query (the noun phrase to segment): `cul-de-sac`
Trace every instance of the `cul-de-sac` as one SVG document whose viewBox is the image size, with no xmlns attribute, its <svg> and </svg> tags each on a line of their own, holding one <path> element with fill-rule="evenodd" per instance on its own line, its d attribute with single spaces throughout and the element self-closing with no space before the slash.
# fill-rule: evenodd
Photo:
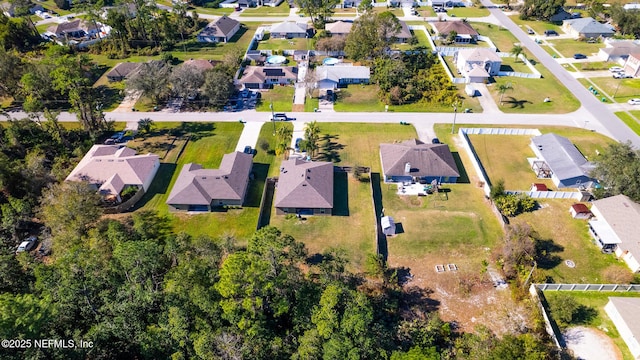
<svg viewBox="0 0 640 360">
<path fill-rule="evenodd" d="M 640 359 L 640 4 L 632 0 L 189 0 L 0 0 L 0 359 L 293 359 L 469 360 Z"/>
</svg>

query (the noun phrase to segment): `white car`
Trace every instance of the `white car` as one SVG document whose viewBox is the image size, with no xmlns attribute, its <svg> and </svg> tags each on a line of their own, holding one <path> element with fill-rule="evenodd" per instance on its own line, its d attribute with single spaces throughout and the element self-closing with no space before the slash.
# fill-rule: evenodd
<svg viewBox="0 0 640 360">
<path fill-rule="evenodd" d="M 616 66 L 609 68 L 609 71 L 613 73 L 619 72 L 623 72 L 625 70 L 621 67 Z"/>
<path fill-rule="evenodd" d="M 640 105 L 640 99 L 636 98 L 628 100 L 628 104 L 633 105 Z"/>
<path fill-rule="evenodd" d="M 32 250 L 35 246 L 38 239 L 34 236 L 30 236 L 27 240 L 23 241 L 18 247 L 15 253 L 19 253 Z"/>
</svg>

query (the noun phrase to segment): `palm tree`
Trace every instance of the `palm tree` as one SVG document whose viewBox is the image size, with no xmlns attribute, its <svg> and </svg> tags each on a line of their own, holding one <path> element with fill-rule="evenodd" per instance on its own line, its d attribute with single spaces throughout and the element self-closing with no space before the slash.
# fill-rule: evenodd
<svg viewBox="0 0 640 360">
<path fill-rule="evenodd" d="M 500 98 L 499 100 L 501 106 L 503 103 L 503 96 L 505 92 L 509 90 L 513 90 L 513 87 L 511 83 L 509 82 L 510 83 L 503 84 L 499 84 L 497 88 L 499 93 L 500 93 Z"/>
<path fill-rule="evenodd" d="M 510 54 L 515 55 L 513 56 L 517 59 L 515 60 L 517 63 L 518 58 L 522 53 L 523 55 L 524 50 L 521 45 L 516 45 L 511 49 Z"/>
<path fill-rule="evenodd" d="M 276 133 L 278 142 L 277 142 L 275 151 L 277 156 L 285 155 L 285 158 L 288 158 L 288 151 L 290 148 L 290 144 L 292 139 L 293 131 L 290 127 L 286 126 L 282 126 L 277 129 Z"/>
<path fill-rule="evenodd" d="M 320 128 L 315 120 L 311 122 L 306 124 L 304 131 L 305 131 L 305 138 L 308 143 L 308 147 L 311 151 L 311 155 L 314 156 L 316 151 L 318 147 L 318 143 L 320 131 Z"/>
</svg>

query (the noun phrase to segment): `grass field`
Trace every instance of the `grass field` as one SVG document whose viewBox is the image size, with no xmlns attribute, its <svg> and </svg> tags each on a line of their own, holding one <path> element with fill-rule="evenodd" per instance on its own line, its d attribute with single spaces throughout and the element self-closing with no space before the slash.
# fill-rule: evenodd
<svg viewBox="0 0 640 360">
<path fill-rule="evenodd" d="M 502 62 L 501 71 L 510 71 L 526 73 L 532 73 L 532 72 L 527 65 L 523 63 L 523 61 L 512 56 L 508 57 L 501 57 Z"/>
<path fill-rule="evenodd" d="M 241 18 L 243 16 L 288 16 L 290 12 L 290 8 L 289 7 L 288 2 L 284 1 L 280 5 L 276 7 L 266 6 L 261 6 L 256 8 L 252 8 L 244 9 L 240 14 Z"/>
<path fill-rule="evenodd" d="M 194 9 L 198 14 L 217 15 L 228 15 L 234 12 L 234 8 L 214 8 L 198 7 L 194 7 Z"/>
<path fill-rule="evenodd" d="M 550 305 L 562 294 L 569 294 L 580 304 L 596 310 L 598 315 L 588 320 L 585 325 L 602 331 L 610 337 L 621 351 L 624 360 L 632 360 L 633 358 L 626 344 L 618 332 L 614 324 L 604 310 L 604 306 L 609 302 L 608 297 L 639 297 L 640 294 L 634 293 L 612 292 L 597 292 L 593 291 L 585 292 L 577 292 L 575 291 L 569 292 L 544 291 L 544 295 Z"/>
<path fill-rule="evenodd" d="M 580 41 L 573 39 L 560 39 L 548 38 L 548 42 L 560 52 L 563 57 L 572 57 L 576 53 L 581 53 L 586 55 L 591 56 L 598 53 L 599 49 L 604 47 L 604 43 L 588 43 L 585 41 Z"/>
<path fill-rule="evenodd" d="M 588 78 L 579 78 L 578 81 L 585 86 L 585 88 L 589 89 L 589 87 L 598 91 L 598 94 L 593 93 L 594 97 L 594 101 L 602 101 L 603 96 L 605 99 L 606 97 L 606 101 L 613 101 L 611 97 L 612 96 L 606 96 L 609 95 L 613 95 L 611 94 L 603 94 L 601 89 L 594 83 L 590 82 L 590 80 L 595 78 L 586 79 Z"/>
<path fill-rule="evenodd" d="M 639 123 L 640 115 L 640 110 L 634 110 L 636 111 L 631 111 L 629 112 L 631 115 L 625 112 L 616 112 L 615 114 L 630 128 L 638 135 L 640 135 L 640 121 Z"/>
<path fill-rule="evenodd" d="M 404 16 L 404 13 L 402 9 L 398 8 L 375 7 L 374 7 L 373 10 L 374 11 L 379 13 L 386 12 L 390 12 L 396 16 L 396 17 L 400 17 Z"/>
<path fill-rule="evenodd" d="M 256 107 L 256 111 L 271 111 L 270 104 L 273 104 L 273 112 L 287 112 L 292 110 L 294 93 L 295 89 L 291 86 L 274 86 L 274 88 L 261 93 L 261 98 Z"/>
<path fill-rule="evenodd" d="M 514 44 L 518 42 L 514 35 L 504 28 L 493 24 L 485 23 L 474 22 L 470 24 L 473 26 L 480 35 L 489 37 L 498 49 L 503 52 L 509 52 L 513 48 Z"/>
<path fill-rule="evenodd" d="M 640 79 L 616 79 L 610 76 L 606 77 L 599 77 L 589 78 L 598 88 L 607 92 L 611 96 L 615 95 L 614 101 L 618 102 L 627 102 L 628 99 L 640 97 Z"/>
<path fill-rule="evenodd" d="M 542 21 L 530 20 L 521 20 L 518 15 L 514 15 L 510 16 L 510 19 L 520 26 L 526 33 L 527 29 L 527 26 L 531 27 L 536 33 L 540 37 L 544 37 L 544 30 L 554 30 L 561 34 L 563 33 L 561 26 L 555 24 Z"/>
<path fill-rule="evenodd" d="M 258 50 L 280 50 L 284 49 L 291 50 L 302 50 L 313 49 L 313 41 L 309 39 L 302 38 L 286 39 L 271 39 L 266 36 L 263 40 L 258 42 Z"/>
<path fill-rule="evenodd" d="M 234 151 L 242 129 L 242 124 L 233 122 L 223 123 L 164 123 L 156 124 L 156 131 L 144 141 L 138 140 L 131 142 L 129 146 L 142 150 L 153 150 L 162 155 L 163 160 L 156 176 L 148 192 L 135 207 L 140 209 L 157 211 L 161 215 L 168 216 L 176 233 L 183 231 L 195 236 L 202 234 L 216 235 L 229 234 L 235 236 L 242 241 L 254 232 L 257 223 L 258 209 L 257 205 L 221 212 L 204 213 L 195 215 L 170 213 L 165 203 L 183 165 L 190 162 L 200 163 L 206 168 L 217 168 L 224 154 Z M 177 132 L 191 136 L 179 158 L 180 151 L 186 139 L 180 139 L 172 145 L 173 137 L 170 133 Z"/>
<path fill-rule="evenodd" d="M 490 14 L 489 10 L 483 6 L 481 7 L 474 6 L 472 7 L 456 7 L 451 9 L 447 9 L 447 15 L 460 18 L 477 17 L 484 17 Z"/>
</svg>

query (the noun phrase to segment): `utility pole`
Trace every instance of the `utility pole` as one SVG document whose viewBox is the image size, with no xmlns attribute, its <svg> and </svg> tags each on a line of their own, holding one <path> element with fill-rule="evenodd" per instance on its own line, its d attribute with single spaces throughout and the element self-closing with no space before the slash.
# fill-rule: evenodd
<svg viewBox="0 0 640 360">
<path fill-rule="evenodd" d="M 451 130 L 451 134 L 454 134 L 455 125 L 456 121 L 458 105 L 458 100 L 457 100 L 452 104 L 454 111 L 454 115 L 453 122 Z"/>
<path fill-rule="evenodd" d="M 275 120 L 274 113 L 273 105 L 273 101 L 271 101 L 269 107 L 271 111 L 272 115 L 271 121 L 273 125 L 273 136 L 277 135 L 276 134 Z"/>
</svg>

